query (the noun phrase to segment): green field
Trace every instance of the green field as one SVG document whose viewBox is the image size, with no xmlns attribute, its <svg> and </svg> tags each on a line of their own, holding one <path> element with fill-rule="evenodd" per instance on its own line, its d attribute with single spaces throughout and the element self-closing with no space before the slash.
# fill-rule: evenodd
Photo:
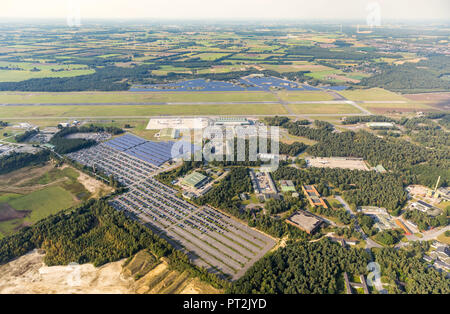
<svg viewBox="0 0 450 314">
<path fill-rule="evenodd" d="M 360 104 L 361 106 L 362 107 L 367 109 L 372 112 L 377 113 L 382 113 L 388 111 L 424 111 L 435 110 L 437 109 L 429 105 L 419 103 L 409 102 L 407 103 L 373 103 L 367 104 L 369 103 L 364 103 Z"/>
<path fill-rule="evenodd" d="M 292 109 L 293 113 L 298 114 L 342 114 L 361 113 L 360 110 L 348 104 L 289 104 L 288 106 Z"/>
<path fill-rule="evenodd" d="M 0 238 L 15 232 L 22 226 L 33 224 L 42 219 L 74 205 L 76 202 L 74 198 L 70 192 L 59 186 L 51 186 L 26 195 L 12 194 L 7 194 L 0 196 L 0 203 L 7 203 L 9 206 L 18 211 L 31 211 L 27 217 L 14 219 L 0 222 Z"/>
<path fill-rule="evenodd" d="M 83 184 L 78 181 L 79 172 L 69 166 L 63 169 L 53 167 L 49 164 L 38 167 L 26 168 L 19 170 L 0 176 L 0 216 L 4 217 L 0 224 L 0 237 L 11 234 L 15 232 L 22 227 L 33 224 L 42 219 L 58 212 L 73 206 L 83 200 L 87 200 L 91 195 L 85 188 Z M 12 216 L 2 216 L 12 210 L 18 211 Z M 26 216 L 17 215 L 26 211 Z M 17 191 L 16 193 L 7 191 Z"/>
<path fill-rule="evenodd" d="M 12 92 L 0 92 L 0 104 L 22 104 L 51 103 L 59 104 L 66 103 L 138 103 L 161 102 L 228 102 L 251 101 L 277 101 L 276 95 L 266 92 L 190 92 L 186 93 L 178 92 L 84 92 L 64 93 Z"/>
<path fill-rule="evenodd" d="M 229 55 L 229 53 L 199 53 L 201 54 L 194 55 L 193 58 L 199 58 L 202 60 L 210 61 L 214 61 L 215 60 Z"/>
<path fill-rule="evenodd" d="M 280 98 L 286 101 L 292 102 L 299 101 L 324 101 L 333 100 L 334 98 L 333 96 L 325 92 L 321 91 L 303 91 L 299 92 L 293 91 L 282 91 L 284 92 L 279 92 L 278 94 Z"/>
<path fill-rule="evenodd" d="M 15 62 L 8 62 L 0 61 L 0 67 L 19 68 L 22 70 L 10 70 L 0 69 L 0 82 L 16 82 L 35 78 L 58 77 L 70 77 L 89 74 L 95 73 L 95 70 L 87 69 L 85 65 L 69 64 L 43 64 L 37 63 Z M 31 71 L 35 68 L 40 71 Z M 55 72 L 51 70 L 64 70 Z"/>
<path fill-rule="evenodd" d="M 230 105 L 120 105 L 110 106 L 106 105 L 88 106 L 8 106 L 0 107 L 1 117 L 5 119 L 10 118 L 39 118 L 62 117 L 126 117 L 130 116 L 135 117 L 143 116 L 141 117 L 164 115 L 178 116 L 191 115 L 266 115 L 287 114 L 285 108 L 280 104 L 234 104 Z"/>
<path fill-rule="evenodd" d="M 71 207 L 75 202 L 71 193 L 59 186 L 52 186 L 15 199 L 9 202 L 10 206 L 17 210 L 32 210 L 30 217 L 25 218 L 25 222 L 34 223 L 41 219 L 58 212 L 63 209 Z"/>
<path fill-rule="evenodd" d="M 357 101 L 408 101 L 408 99 L 398 94 L 379 88 L 374 88 L 370 89 L 352 90 L 338 92 L 342 95 L 350 100 Z"/>
</svg>

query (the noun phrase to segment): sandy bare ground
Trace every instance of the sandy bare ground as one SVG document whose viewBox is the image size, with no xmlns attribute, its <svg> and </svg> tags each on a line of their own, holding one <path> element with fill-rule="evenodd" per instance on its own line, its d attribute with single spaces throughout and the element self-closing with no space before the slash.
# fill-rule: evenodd
<svg viewBox="0 0 450 314">
<path fill-rule="evenodd" d="M 94 197 L 100 197 L 112 192 L 114 190 L 113 188 L 108 186 L 102 182 L 91 177 L 79 171 L 80 175 L 79 174 L 78 180 L 93 196 Z"/>
<path fill-rule="evenodd" d="M 140 279 L 135 281 L 132 275 L 124 275 L 124 260 L 106 264 L 97 268 L 90 264 L 47 267 L 44 263 L 44 254 L 35 250 L 0 267 L 0 294 L 112 294 L 173 293 L 180 294 L 223 293 L 197 278 L 192 278 L 173 270 L 169 269 L 167 262 L 163 261 L 147 273 Z"/>
<path fill-rule="evenodd" d="M 94 178 L 73 167 L 71 167 L 71 168 L 79 173 L 79 175 L 77 179 L 85 188 L 88 191 L 92 194 L 92 198 L 102 197 L 103 196 L 114 191 L 114 189 L 113 188 Z M 65 164 L 59 169 L 64 169 L 71 166 Z"/>
<path fill-rule="evenodd" d="M 0 267 L 0 294 L 4 294 L 8 293 L 13 294 L 74 294 L 78 293 L 91 294 L 97 293 L 110 294 L 121 294 L 134 293 L 134 280 L 124 278 L 121 274 L 123 261 L 109 263 L 96 269 L 92 264 L 86 264 L 78 266 L 55 266 L 49 267 L 45 266 L 43 261 L 44 255 L 40 254 L 36 251 L 34 251 Z"/>
</svg>

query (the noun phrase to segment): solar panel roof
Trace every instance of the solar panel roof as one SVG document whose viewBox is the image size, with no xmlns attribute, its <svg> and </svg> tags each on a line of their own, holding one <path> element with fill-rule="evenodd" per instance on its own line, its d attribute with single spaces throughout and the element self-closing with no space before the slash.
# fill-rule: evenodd
<svg viewBox="0 0 450 314">
<path fill-rule="evenodd" d="M 150 163 L 156 166 L 160 166 L 171 159 L 180 157 L 187 153 L 192 153 L 198 148 L 190 143 L 182 141 L 176 142 L 169 141 L 167 142 L 155 142 L 146 140 L 134 135 L 126 133 L 127 134 L 105 142 L 105 144 L 112 148 L 125 153 L 129 155 Z"/>
</svg>

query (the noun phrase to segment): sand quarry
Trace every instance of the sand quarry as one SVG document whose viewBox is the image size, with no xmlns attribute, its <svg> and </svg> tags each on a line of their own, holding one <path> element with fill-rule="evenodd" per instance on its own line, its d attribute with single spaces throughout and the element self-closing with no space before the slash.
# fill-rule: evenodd
<svg viewBox="0 0 450 314">
<path fill-rule="evenodd" d="M 0 267 L 0 294 L 100 294 L 169 293 L 191 294 L 206 293 L 219 293 L 222 292 L 197 279 L 189 277 L 186 273 L 181 273 L 169 269 L 167 262 L 163 260 L 149 266 L 140 252 L 124 267 L 125 260 L 109 263 L 97 268 L 91 264 L 47 267 L 44 263 L 44 255 L 42 251 L 35 250 Z M 139 273 L 139 279 L 135 276 Z"/>
</svg>

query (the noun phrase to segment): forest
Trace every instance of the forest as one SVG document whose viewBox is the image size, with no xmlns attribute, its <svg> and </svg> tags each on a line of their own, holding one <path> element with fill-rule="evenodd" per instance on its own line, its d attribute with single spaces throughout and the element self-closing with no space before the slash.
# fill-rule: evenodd
<svg viewBox="0 0 450 314">
<path fill-rule="evenodd" d="M 322 121 L 314 121 L 314 127 L 305 126 L 297 122 L 291 122 L 287 117 L 274 117 L 265 121 L 272 125 L 279 125 L 287 129 L 291 135 L 306 137 L 319 142 L 305 149 L 307 153 L 313 156 L 328 157 L 334 156 L 339 157 L 357 157 L 364 158 L 373 166 L 381 164 L 387 169 L 395 172 L 409 184 L 422 184 L 431 187 L 436 181 L 438 176 L 441 175 L 440 186 L 447 186 L 450 180 L 450 151 L 445 148 L 430 150 L 423 146 L 399 139 L 380 138 L 366 131 L 334 133 L 334 128 L 332 124 Z M 397 122 L 410 128 L 419 123 L 414 119 L 405 119 Z M 446 138 L 435 138 L 440 144 Z"/>
<path fill-rule="evenodd" d="M 381 66 L 380 73 L 376 74 L 373 76 L 362 79 L 360 85 L 371 88 L 374 87 L 384 88 L 392 91 L 399 92 L 417 93 L 429 91 L 446 91 L 450 90 L 450 81 L 442 79 L 435 72 L 420 65 L 420 61 L 417 65 L 414 65 L 407 63 L 400 65 L 391 65 L 385 64 Z M 422 63 L 426 65 L 430 63 Z"/>
<path fill-rule="evenodd" d="M 429 249 L 429 245 L 425 242 L 414 242 L 412 245 L 400 250 L 392 248 L 382 248 L 384 249 L 372 248 L 375 260 L 381 266 L 382 275 L 388 277 L 390 285 L 388 289 L 389 293 L 427 294 L 441 294 L 448 295 L 450 292 L 450 279 L 446 278 L 444 273 L 440 273 L 432 267 L 427 267 L 427 265 L 422 259 L 423 253 Z"/>
<path fill-rule="evenodd" d="M 257 293 L 270 294 L 335 294 L 344 291 L 343 272 L 356 275 L 368 273 L 366 267 L 370 259 L 369 253 L 362 249 L 345 248 L 340 245 L 327 239 L 312 243 L 301 241 L 291 242 L 286 246 L 265 257 L 253 265 L 246 274 L 234 283 L 227 292 L 241 294 L 253 294 Z"/>
</svg>

